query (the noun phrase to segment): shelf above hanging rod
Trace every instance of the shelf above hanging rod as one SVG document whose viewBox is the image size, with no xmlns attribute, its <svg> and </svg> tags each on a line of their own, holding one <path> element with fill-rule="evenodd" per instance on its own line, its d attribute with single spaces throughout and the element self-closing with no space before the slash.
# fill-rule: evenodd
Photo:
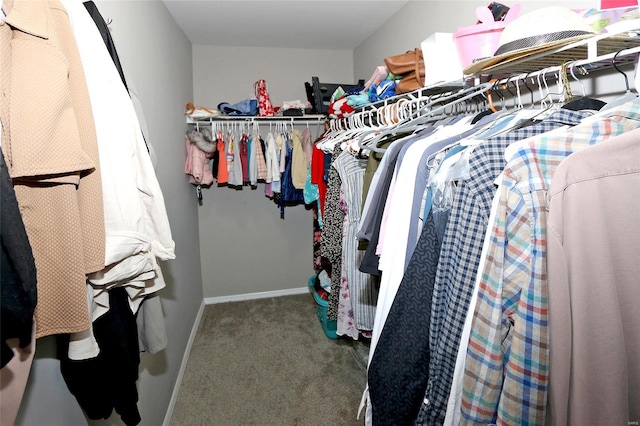
<svg viewBox="0 0 640 426">
<path fill-rule="evenodd" d="M 467 75 L 466 78 L 485 76 L 490 76 L 494 78 L 504 78 L 514 75 L 531 73 L 548 68 L 556 67 L 569 62 L 580 62 L 584 65 L 590 63 L 597 64 L 603 58 L 621 51 L 628 50 L 640 46 L 640 37 L 620 34 L 601 34 L 588 39 L 582 40 L 557 49 L 544 51 L 494 65 L 472 74 Z"/>
</svg>

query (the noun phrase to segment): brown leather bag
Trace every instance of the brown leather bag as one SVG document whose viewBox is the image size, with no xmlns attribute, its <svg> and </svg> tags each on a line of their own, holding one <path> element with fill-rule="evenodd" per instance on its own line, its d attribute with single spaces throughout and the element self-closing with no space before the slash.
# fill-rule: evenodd
<svg viewBox="0 0 640 426">
<path fill-rule="evenodd" d="M 407 74 L 416 70 L 416 67 L 421 68 L 424 75 L 424 63 L 422 50 L 418 47 L 412 51 L 397 55 L 389 56 L 384 59 L 385 64 L 390 72 L 396 75 L 402 75 Z"/>
<path fill-rule="evenodd" d="M 397 94 L 408 93 L 419 89 L 424 87 L 424 74 L 420 75 L 420 73 L 412 72 L 402 77 L 404 78 L 396 81 L 396 88 L 395 90 Z"/>
<path fill-rule="evenodd" d="M 411 51 L 407 52 L 403 54 L 391 56 L 384 58 L 385 64 L 390 72 L 402 78 L 396 82 L 396 93 L 398 94 L 410 92 L 419 89 L 424 86 L 425 69 L 422 51 L 419 47 Z"/>
</svg>

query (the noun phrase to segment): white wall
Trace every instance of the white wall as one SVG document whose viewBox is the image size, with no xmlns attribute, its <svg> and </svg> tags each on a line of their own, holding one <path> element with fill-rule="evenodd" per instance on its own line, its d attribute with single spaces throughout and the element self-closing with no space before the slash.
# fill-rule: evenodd
<svg viewBox="0 0 640 426">
<path fill-rule="evenodd" d="M 196 206 L 183 172 L 184 145 L 183 140 L 185 128 L 184 105 L 193 98 L 191 50 L 190 42 L 178 27 L 161 1 L 117 1 L 97 0 L 96 4 L 105 19 L 112 18 L 112 33 L 127 79 L 137 90 L 149 128 L 148 140 L 154 146 L 157 156 L 157 174 L 163 193 L 176 247 L 176 259 L 162 264 L 167 286 L 161 293 L 169 342 L 167 349 L 155 355 L 142 354 L 140 376 L 138 383 L 139 399 L 138 405 L 142 418 L 142 425 L 159 425 L 163 422 L 194 321 L 203 298 L 201 280 Z M 91 424 L 122 424 L 116 414 L 106 421 L 88 421 L 64 383 L 55 356 L 54 341 L 48 337 L 37 341 L 36 357 L 17 424 L 27 426 L 61 426 Z"/>
<path fill-rule="evenodd" d="M 312 258 L 313 216 L 303 205 L 285 208 L 285 220 L 280 219 L 279 211 L 274 202 L 264 196 L 264 184 L 259 184 L 256 190 L 246 188 L 241 191 L 216 186 L 203 190 L 203 205 L 198 208 L 204 296 L 210 298 L 289 289 L 304 288 L 313 270 Z M 206 45 L 193 45 L 194 101 L 196 105 L 214 107 L 222 101 L 233 103 L 254 96 L 253 85 L 260 78 L 267 80 L 271 100 L 274 106 L 288 100 L 306 100 L 304 82 L 311 82 L 311 76 L 318 76 L 321 81 L 333 83 L 353 83 L 353 59 L 351 51 L 315 50 L 280 48 L 223 47 Z M 318 126 L 312 125 L 312 138 L 318 134 Z M 268 129 L 268 124 L 263 124 L 261 129 Z"/>
</svg>

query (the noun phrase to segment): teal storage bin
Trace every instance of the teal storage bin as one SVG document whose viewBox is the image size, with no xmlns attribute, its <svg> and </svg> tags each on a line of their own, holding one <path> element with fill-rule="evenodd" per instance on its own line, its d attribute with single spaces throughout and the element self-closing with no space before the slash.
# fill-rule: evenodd
<svg viewBox="0 0 640 426">
<path fill-rule="evenodd" d="M 328 320 L 327 314 L 328 308 L 328 301 L 322 299 L 317 293 L 314 286 L 316 275 L 309 277 L 308 284 L 310 289 L 313 295 L 315 301 L 317 305 L 316 310 L 317 316 L 322 326 L 324 332 L 327 337 L 331 339 L 338 339 L 337 330 L 337 321 L 332 321 Z"/>
</svg>

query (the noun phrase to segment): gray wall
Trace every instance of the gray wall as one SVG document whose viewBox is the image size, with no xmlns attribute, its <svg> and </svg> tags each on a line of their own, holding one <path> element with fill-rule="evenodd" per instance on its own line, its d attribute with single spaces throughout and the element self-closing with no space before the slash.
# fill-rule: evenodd
<svg viewBox="0 0 640 426">
<path fill-rule="evenodd" d="M 309 277 L 313 272 L 312 230 L 313 214 L 302 205 L 286 208 L 284 220 L 280 219 L 280 212 L 276 205 L 264 195 L 264 184 L 259 184 L 256 190 L 245 188 L 240 191 L 214 185 L 203 191 L 203 205 L 198 209 L 204 297 L 211 298 L 305 288 Z M 271 101 L 275 106 L 289 100 L 306 100 L 304 82 L 310 82 L 312 76 L 318 76 L 321 81 L 336 83 L 353 83 L 353 57 L 351 51 L 245 47 L 237 48 L 206 45 L 193 45 L 194 101 L 197 106 L 216 107 L 218 103 L 225 101 L 232 103 L 254 96 L 253 83 L 262 78 L 267 81 Z M 310 128 L 313 138 L 319 133 L 319 127 L 313 124 Z M 268 130 L 268 124 L 262 124 L 263 136 Z"/>
<path fill-rule="evenodd" d="M 353 83 L 353 52 L 349 50 L 337 50 L 216 46 L 195 44 L 193 48 L 194 94 L 194 102 L 198 105 L 214 107 L 221 102 L 233 103 L 255 96 L 253 84 L 260 79 L 266 79 L 271 100 L 274 106 L 281 105 L 283 101 L 297 100 L 307 100 L 304 82 L 311 82 L 311 76 L 318 76 L 321 81 L 335 83 Z"/>
<path fill-rule="evenodd" d="M 140 411 L 143 425 L 160 425 L 164 420 L 192 328 L 203 299 L 201 279 L 196 205 L 184 177 L 182 160 L 185 154 L 183 141 L 185 128 L 184 105 L 193 98 L 191 44 L 175 23 L 161 1 L 117 1 L 97 0 L 96 4 L 105 19 L 112 18 L 112 33 L 127 78 L 135 87 L 142 104 L 149 129 L 148 139 L 155 149 L 157 156 L 157 175 L 164 195 L 173 236 L 176 243 L 176 259 L 162 264 L 167 286 L 161 293 L 169 342 L 167 349 L 155 355 L 143 354 L 138 385 Z M 88 424 L 121 424 L 117 415 L 106 421 L 88 422 L 76 402 L 67 389 L 59 371 L 59 364 L 55 359 L 53 339 L 45 338 L 37 341 L 36 357 L 17 424 L 39 426 L 62 426 Z"/>
</svg>

